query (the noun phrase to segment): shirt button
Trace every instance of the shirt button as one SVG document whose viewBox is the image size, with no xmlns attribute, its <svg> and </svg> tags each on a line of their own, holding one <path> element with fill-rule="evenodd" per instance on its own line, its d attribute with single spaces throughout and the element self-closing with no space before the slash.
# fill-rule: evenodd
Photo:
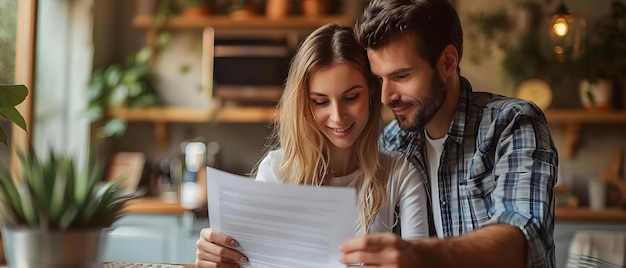
<svg viewBox="0 0 626 268">
<path fill-rule="evenodd" d="M 447 201 L 444 199 L 442 199 L 440 203 L 442 207 L 443 206 L 446 206 L 447 205 Z"/>
</svg>

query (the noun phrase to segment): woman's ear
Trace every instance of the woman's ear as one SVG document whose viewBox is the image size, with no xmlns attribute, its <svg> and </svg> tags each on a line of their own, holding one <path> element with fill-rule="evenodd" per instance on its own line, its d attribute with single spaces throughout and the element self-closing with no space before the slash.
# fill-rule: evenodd
<svg viewBox="0 0 626 268">
<path fill-rule="evenodd" d="M 458 51 L 455 46 L 450 44 L 445 47 L 440 56 L 438 64 L 439 72 L 443 77 L 447 77 L 452 74 L 456 73 L 459 60 Z"/>
</svg>

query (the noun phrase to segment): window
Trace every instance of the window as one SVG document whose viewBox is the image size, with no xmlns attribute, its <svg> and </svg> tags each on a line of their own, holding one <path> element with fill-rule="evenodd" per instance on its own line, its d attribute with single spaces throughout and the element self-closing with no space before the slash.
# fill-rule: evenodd
<svg viewBox="0 0 626 268">
<path fill-rule="evenodd" d="M 2 0 L 0 3 L 0 84 L 14 84 L 15 64 L 15 53 L 18 7 L 18 0 Z M 11 149 L 9 145 L 0 144 L 0 168 L 7 169 L 10 167 Z M 3 119 L 0 124 L 7 134 L 9 142 L 11 141 L 11 131 L 12 123 Z"/>
</svg>

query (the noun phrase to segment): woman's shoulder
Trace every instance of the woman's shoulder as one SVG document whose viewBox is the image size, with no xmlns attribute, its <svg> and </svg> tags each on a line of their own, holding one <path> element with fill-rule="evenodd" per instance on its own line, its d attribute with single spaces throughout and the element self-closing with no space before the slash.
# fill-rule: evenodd
<svg viewBox="0 0 626 268">
<path fill-rule="evenodd" d="M 406 162 L 408 162 L 403 154 L 400 153 L 395 151 L 379 151 L 379 159 L 380 163 L 390 167 L 395 166 L 399 164 L 403 164 Z"/>
<path fill-rule="evenodd" d="M 280 168 L 283 158 L 284 153 L 282 149 L 274 149 L 276 150 L 269 151 L 261 161 L 259 164 L 256 179 L 258 181 L 268 181 L 275 182 L 279 181 L 279 172 Z"/>
</svg>

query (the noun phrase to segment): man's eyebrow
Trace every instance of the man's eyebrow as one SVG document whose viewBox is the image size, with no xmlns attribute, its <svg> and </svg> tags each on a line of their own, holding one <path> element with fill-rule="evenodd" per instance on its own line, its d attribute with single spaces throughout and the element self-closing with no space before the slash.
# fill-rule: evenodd
<svg viewBox="0 0 626 268">
<path fill-rule="evenodd" d="M 405 67 L 407 68 L 401 68 L 393 71 L 393 72 L 386 74 L 388 76 L 396 75 L 402 73 L 410 71 L 413 68 L 409 67 Z"/>
</svg>

